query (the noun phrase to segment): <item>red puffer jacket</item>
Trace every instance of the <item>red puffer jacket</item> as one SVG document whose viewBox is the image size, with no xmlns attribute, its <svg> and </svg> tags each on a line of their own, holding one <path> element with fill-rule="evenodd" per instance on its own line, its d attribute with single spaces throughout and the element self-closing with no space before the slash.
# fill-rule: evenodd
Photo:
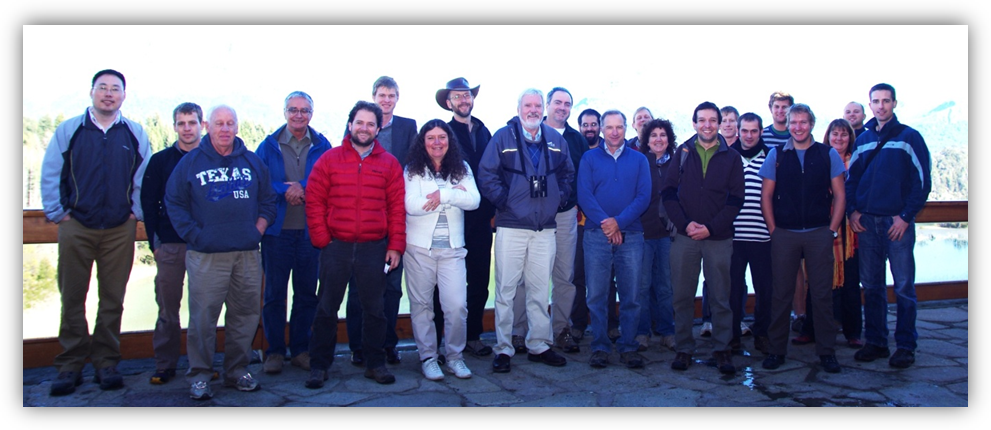
<svg viewBox="0 0 991 430">
<path fill-rule="evenodd" d="M 403 253 L 406 245 L 405 230 L 404 185 L 402 169 L 397 159 L 386 151 L 376 142 L 371 153 L 363 160 L 351 144 L 350 136 L 346 136 L 342 145 L 328 150 L 318 159 L 311 172 L 305 192 L 305 210 L 312 243 L 317 248 L 324 248 L 333 240 L 342 240 L 348 242 L 366 242 L 378 240 L 388 236 L 388 249 Z"/>
</svg>

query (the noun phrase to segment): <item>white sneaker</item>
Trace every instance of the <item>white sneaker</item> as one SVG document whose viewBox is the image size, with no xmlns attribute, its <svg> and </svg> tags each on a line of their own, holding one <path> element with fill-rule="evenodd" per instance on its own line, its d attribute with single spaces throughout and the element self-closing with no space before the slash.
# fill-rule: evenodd
<svg viewBox="0 0 991 430">
<path fill-rule="evenodd" d="M 427 379 L 435 381 L 441 380 L 445 377 L 439 366 L 436 357 L 434 357 L 422 362 L 421 367 L 422 371 L 424 375 Z"/>
<path fill-rule="evenodd" d="M 704 322 L 701 327 L 700 332 L 700 336 L 703 337 L 710 337 L 712 334 L 712 326 L 711 322 Z"/>
<path fill-rule="evenodd" d="M 190 393 L 190 397 L 195 400 L 206 400 L 212 398 L 212 391 L 210 388 L 208 383 L 203 381 L 198 381 L 191 384 Z"/>
<path fill-rule="evenodd" d="M 752 334 L 750 327 L 745 323 L 741 321 L 740 326 L 741 332 L 741 336 L 747 336 Z"/>
<path fill-rule="evenodd" d="M 467 367 L 464 360 L 459 359 L 448 362 L 446 365 L 447 370 L 452 373 L 458 378 L 463 379 L 467 379 L 472 377 L 472 373 Z"/>
</svg>

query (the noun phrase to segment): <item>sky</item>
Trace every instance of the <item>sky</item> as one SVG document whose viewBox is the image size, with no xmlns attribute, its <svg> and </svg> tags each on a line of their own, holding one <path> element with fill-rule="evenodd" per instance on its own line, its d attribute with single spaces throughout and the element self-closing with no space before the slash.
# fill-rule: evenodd
<svg viewBox="0 0 991 430">
<path fill-rule="evenodd" d="M 810 105 L 820 118 L 838 117 L 847 100 L 864 100 L 871 85 L 885 80 L 898 88 L 899 118 L 922 113 L 952 94 L 959 103 L 971 95 L 988 100 L 987 84 L 977 77 L 988 76 L 988 17 L 979 3 L 966 0 L 900 1 L 836 0 L 825 2 L 711 0 L 707 2 L 586 1 L 579 0 L 468 2 L 450 0 L 421 2 L 328 2 L 305 0 L 291 2 L 175 0 L 161 3 L 106 0 L 96 3 L 59 0 L 11 3 L 2 16 L 4 71 L 12 91 L 0 106 L 7 130 L 16 130 L 16 119 L 47 103 L 70 106 L 82 113 L 93 71 L 120 65 L 129 81 L 125 113 L 166 92 L 172 106 L 190 97 L 206 105 L 226 99 L 242 101 L 248 92 L 272 113 L 257 115 L 272 126 L 279 125 L 282 98 L 298 88 L 313 94 L 317 111 L 313 125 L 336 136 L 344 130 L 338 111 L 370 97 L 371 83 L 382 73 L 396 77 L 402 90 L 397 113 L 423 121 L 451 116 L 433 103 L 433 93 L 452 77 L 463 76 L 481 88 L 475 114 L 494 129 L 515 114 L 516 98 L 525 87 L 567 86 L 578 100 L 588 98 L 599 111 L 614 107 L 628 112 L 643 104 L 675 121 L 685 138 L 692 108 L 704 99 L 768 116 L 765 101 L 772 90 L 784 89 Z M 970 408 L 958 411 L 826 410 L 753 411 L 705 410 L 706 421 L 729 424 L 759 417 L 764 426 L 794 425 L 819 418 L 828 426 L 908 423 L 929 428 L 958 424 L 973 428 L 986 410 L 988 396 L 979 388 L 972 394 Z M 424 428 L 442 413 L 470 423 L 490 428 L 507 412 L 530 423 L 591 427 L 656 422 L 698 426 L 698 410 L 643 410 L 413 411 L 378 416 L 382 423 Z M 144 428 L 174 428 L 176 420 L 148 420 L 148 410 L 85 411 L 33 411 L 17 407 L 16 378 L 8 378 L 5 403 L 14 413 L 7 418 L 19 424 L 60 424 L 95 428 L 105 421 L 93 418 L 111 413 L 115 422 L 140 424 Z M 326 419 L 326 411 L 189 411 L 183 423 L 274 425 L 288 419 Z M 21 320 L 15 288 L 8 288 L 4 368 L 15 369 L 21 364 Z M 172 24 L 384 24 L 388 27 L 347 27 L 345 32 L 296 25 L 243 32 L 227 26 L 216 32 L 167 30 L 155 25 Z M 77 27 L 75 32 L 36 38 L 30 25 L 137 24 L 134 32 Z M 16 156 L 5 157 L 5 201 L 18 201 L 20 171 Z M 980 186 L 971 188 L 971 212 L 982 220 L 984 194 Z M 358 423 L 365 411 L 335 411 L 334 423 Z M 317 71 L 277 72 L 299 57 Z M 16 258 L 7 258 L 3 267 L 11 286 L 17 284 Z M 776 24 L 772 27 L 699 28 L 696 24 Z M 965 26 L 939 32 L 930 27 L 892 27 L 888 24 L 931 24 Z M 985 234 L 977 223 L 971 248 L 979 256 Z M 131 53 L 132 48 L 150 47 L 161 53 L 151 59 Z M 986 356 L 988 346 L 975 342 L 969 349 L 978 360 Z M 548 24 L 615 24 L 620 27 L 571 28 Z M 980 265 L 970 265 L 975 286 L 986 278 Z M 416 28 L 410 24 L 463 24 L 467 27 Z M 16 226 L 14 208 L 4 211 L 4 225 Z M 975 386 L 987 388 L 987 377 L 974 369 Z M 238 64 L 239 58 L 263 57 L 270 61 Z M 856 28 L 830 29 L 821 24 L 858 24 Z M 975 145 L 968 154 L 980 161 L 985 153 Z M 971 299 L 986 303 L 980 288 L 973 289 Z M 989 326 L 979 317 L 974 328 L 983 333 Z M 526 27 L 494 27 L 503 23 L 531 24 Z M 970 169 L 979 186 L 983 171 Z M 236 84 L 240 76 L 251 77 L 247 86 Z M 13 241 L 4 255 L 18 255 Z M 628 24 L 656 24 L 664 27 L 632 27 Z M 750 81 L 751 92 L 735 93 Z M 981 118 L 980 106 L 975 106 L 973 118 Z"/>
</svg>

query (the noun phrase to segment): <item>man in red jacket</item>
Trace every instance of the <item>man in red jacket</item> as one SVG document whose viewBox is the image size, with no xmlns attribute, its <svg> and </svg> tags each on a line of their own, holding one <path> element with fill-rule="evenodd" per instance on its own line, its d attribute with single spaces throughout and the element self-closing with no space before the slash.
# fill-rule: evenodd
<svg viewBox="0 0 991 430">
<path fill-rule="evenodd" d="M 386 274 L 398 266 L 406 245 L 405 233 L 404 184 L 400 163 L 376 141 L 383 115 L 381 108 L 371 102 L 359 101 L 350 111 L 348 124 L 349 132 L 341 145 L 325 152 L 315 164 L 309 178 L 305 210 L 312 243 L 320 249 L 318 305 L 310 341 L 311 373 L 305 384 L 307 388 L 321 388 L 328 377 L 328 370 L 333 361 L 337 337 L 338 312 L 349 280 L 354 276 L 352 288 L 356 288 L 363 312 L 362 345 L 366 361 L 365 376 L 382 384 L 394 383 L 395 377 L 386 369 L 384 347 L 386 326 L 382 299 Z"/>
</svg>

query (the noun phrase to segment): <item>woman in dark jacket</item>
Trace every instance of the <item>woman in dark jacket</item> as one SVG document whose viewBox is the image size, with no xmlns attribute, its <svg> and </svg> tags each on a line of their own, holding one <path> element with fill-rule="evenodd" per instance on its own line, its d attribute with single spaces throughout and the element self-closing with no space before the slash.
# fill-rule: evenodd
<svg viewBox="0 0 991 430">
<path fill-rule="evenodd" d="M 640 295 L 641 316 L 636 339 L 640 345 L 640 351 L 646 350 L 651 331 L 661 336 L 661 344 L 673 350 L 675 345 L 671 278 L 669 258 L 671 238 L 676 229 L 667 217 L 661 201 L 661 188 L 663 178 L 669 166 L 673 163 L 676 138 L 669 120 L 653 119 L 641 128 L 639 139 L 642 144 L 639 149 L 647 156 L 651 169 L 651 180 L 652 184 L 650 205 L 640 219 L 644 229 L 644 246 Z"/>
</svg>

